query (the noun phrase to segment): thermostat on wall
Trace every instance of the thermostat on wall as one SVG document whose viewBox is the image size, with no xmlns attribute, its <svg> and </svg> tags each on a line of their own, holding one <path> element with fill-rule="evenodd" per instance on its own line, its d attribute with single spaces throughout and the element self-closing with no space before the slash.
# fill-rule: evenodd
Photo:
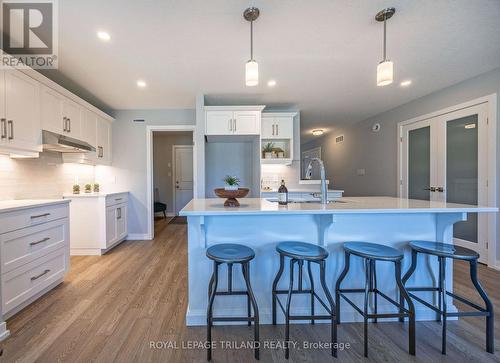
<svg viewBox="0 0 500 363">
<path fill-rule="evenodd" d="M 381 130 L 381 126 L 380 123 L 377 123 L 372 126 L 372 131 L 375 132 L 379 132 Z"/>
</svg>

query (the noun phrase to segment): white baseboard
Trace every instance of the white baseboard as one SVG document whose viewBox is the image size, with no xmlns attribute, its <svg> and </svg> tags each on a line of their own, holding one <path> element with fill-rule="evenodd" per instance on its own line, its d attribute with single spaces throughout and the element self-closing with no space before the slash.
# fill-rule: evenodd
<svg viewBox="0 0 500 363">
<path fill-rule="evenodd" d="M 6 322 L 1 322 L 0 325 L 0 342 L 4 340 L 8 337 L 10 336 L 10 331 L 7 329 Z"/>
<path fill-rule="evenodd" d="M 126 240 L 134 241 L 149 240 L 152 238 L 149 238 L 148 234 L 128 234 Z"/>
<path fill-rule="evenodd" d="M 498 271 L 500 271 L 500 260 L 496 259 L 494 265 L 488 265 L 488 267 Z"/>
<path fill-rule="evenodd" d="M 102 255 L 101 250 L 102 249 L 96 248 L 71 248 L 70 251 L 70 255 L 73 256 L 98 256 Z"/>
</svg>

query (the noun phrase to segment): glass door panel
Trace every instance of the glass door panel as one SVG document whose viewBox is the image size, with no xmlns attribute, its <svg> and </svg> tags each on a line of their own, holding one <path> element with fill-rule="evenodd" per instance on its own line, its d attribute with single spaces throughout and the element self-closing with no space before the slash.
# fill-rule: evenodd
<svg viewBox="0 0 500 363">
<path fill-rule="evenodd" d="M 430 132 L 430 126 L 420 128 L 411 130 L 408 131 L 408 198 L 413 199 L 426 200 L 430 200 L 430 180 L 431 156 L 430 149 L 431 145 Z"/>
</svg>

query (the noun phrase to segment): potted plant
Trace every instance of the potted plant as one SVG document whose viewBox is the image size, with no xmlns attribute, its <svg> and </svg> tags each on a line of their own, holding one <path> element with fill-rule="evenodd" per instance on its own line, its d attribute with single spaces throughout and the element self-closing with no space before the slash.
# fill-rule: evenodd
<svg viewBox="0 0 500 363">
<path fill-rule="evenodd" d="M 225 185 L 224 189 L 233 191 L 238 189 L 240 183 L 240 179 L 234 176 L 227 175 L 223 180 L 225 184 Z"/>
<path fill-rule="evenodd" d="M 85 193 L 91 193 L 92 189 L 92 185 L 90 184 L 85 184 Z"/>
<path fill-rule="evenodd" d="M 80 194 L 80 186 L 78 184 L 74 184 L 72 188 L 73 192 L 73 194 Z"/>
<path fill-rule="evenodd" d="M 98 183 L 94 183 L 93 185 L 93 189 L 94 193 L 99 193 L 100 189 L 100 185 Z"/>
<path fill-rule="evenodd" d="M 265 160 L 266 159 L 271 159 L 273 156 L 273 149 L 274 145 L 272 142 L 268 142 L 270 143 L 265 144 L 262 150 L 263 150 Z"/>
</svg>

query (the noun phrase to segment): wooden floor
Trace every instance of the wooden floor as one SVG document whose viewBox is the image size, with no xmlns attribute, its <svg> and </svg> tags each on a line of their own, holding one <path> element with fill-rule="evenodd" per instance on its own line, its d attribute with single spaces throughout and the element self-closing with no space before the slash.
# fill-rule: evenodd
<svg viewBox="0 0 500 363">
<path fill-rule="evenodd" d="M 186 225 L 179 223 L 169 224 L 165 221 L 157 221 L 157 238 L 153 241 L 124 243 L 103 257 L 72 257 L 71 271 L 62 285 L 7 321 L 12 334 L 3 344 L 4 352 L 1 362 L 25 361 L 31 362 L 205 362 L 204 349 L 183 349 L 182 344 L 191 341 L 205 341 L 205 327 L 187 328 L 184 321 L 187 303 L 187 286 Z M 435 322 L 417 323 L 417 355 L 414 359 L 407 354 L 407 328 L 399 323 L 382 323 L 369 325 L 370 362 L 415 362 L 480 362 L 499 361 L 500 341 L 496 340 L 496 356 L 484 352 L 484 320 L 480 318 L 468 318 L 449 323 L 448 356 L 442 356 L 440 352 L 440 324 Z M 362 360 L 362 324 L 342 324 L 339 328 L 339 341 L 351 344 L 351 349 L 340 352 L 338 361 L 354 362 Z M 328 325 L 320 324 L 315 326 L 305 325 L 293 326 L 291 333 L 292 341 L 329 341 Z M 480 277 L 500 316 L 500 273 L 481 266 Z M 235 340 L 242 343 L 251 337 L 251 329 L 245 326 L 215 327 L 213 336 L 217 340 Z M 322 362 L 335 361 L 329 354 L 329 349 L 309 350 L 291 350 L 290 362 Z M 214 352 L 214 362 L 249 362 L 253 360 L 252 350 L 219 349 Z M 455 264 L 455 291 L 468 296 L 474 296 L 465 265 Z M 261 339 L 269 341 L 282 340 L 284 331 L 283 326 L 261 326 Z M 262 349 L 261 362 L 285 362 L 283 351 L 279 349 Z M 176 342 L 177 349 L 151 349 L 150 341 Z M 500 338 L 500 320 L 496 320 L 496 336 Z"/>
</svg>

